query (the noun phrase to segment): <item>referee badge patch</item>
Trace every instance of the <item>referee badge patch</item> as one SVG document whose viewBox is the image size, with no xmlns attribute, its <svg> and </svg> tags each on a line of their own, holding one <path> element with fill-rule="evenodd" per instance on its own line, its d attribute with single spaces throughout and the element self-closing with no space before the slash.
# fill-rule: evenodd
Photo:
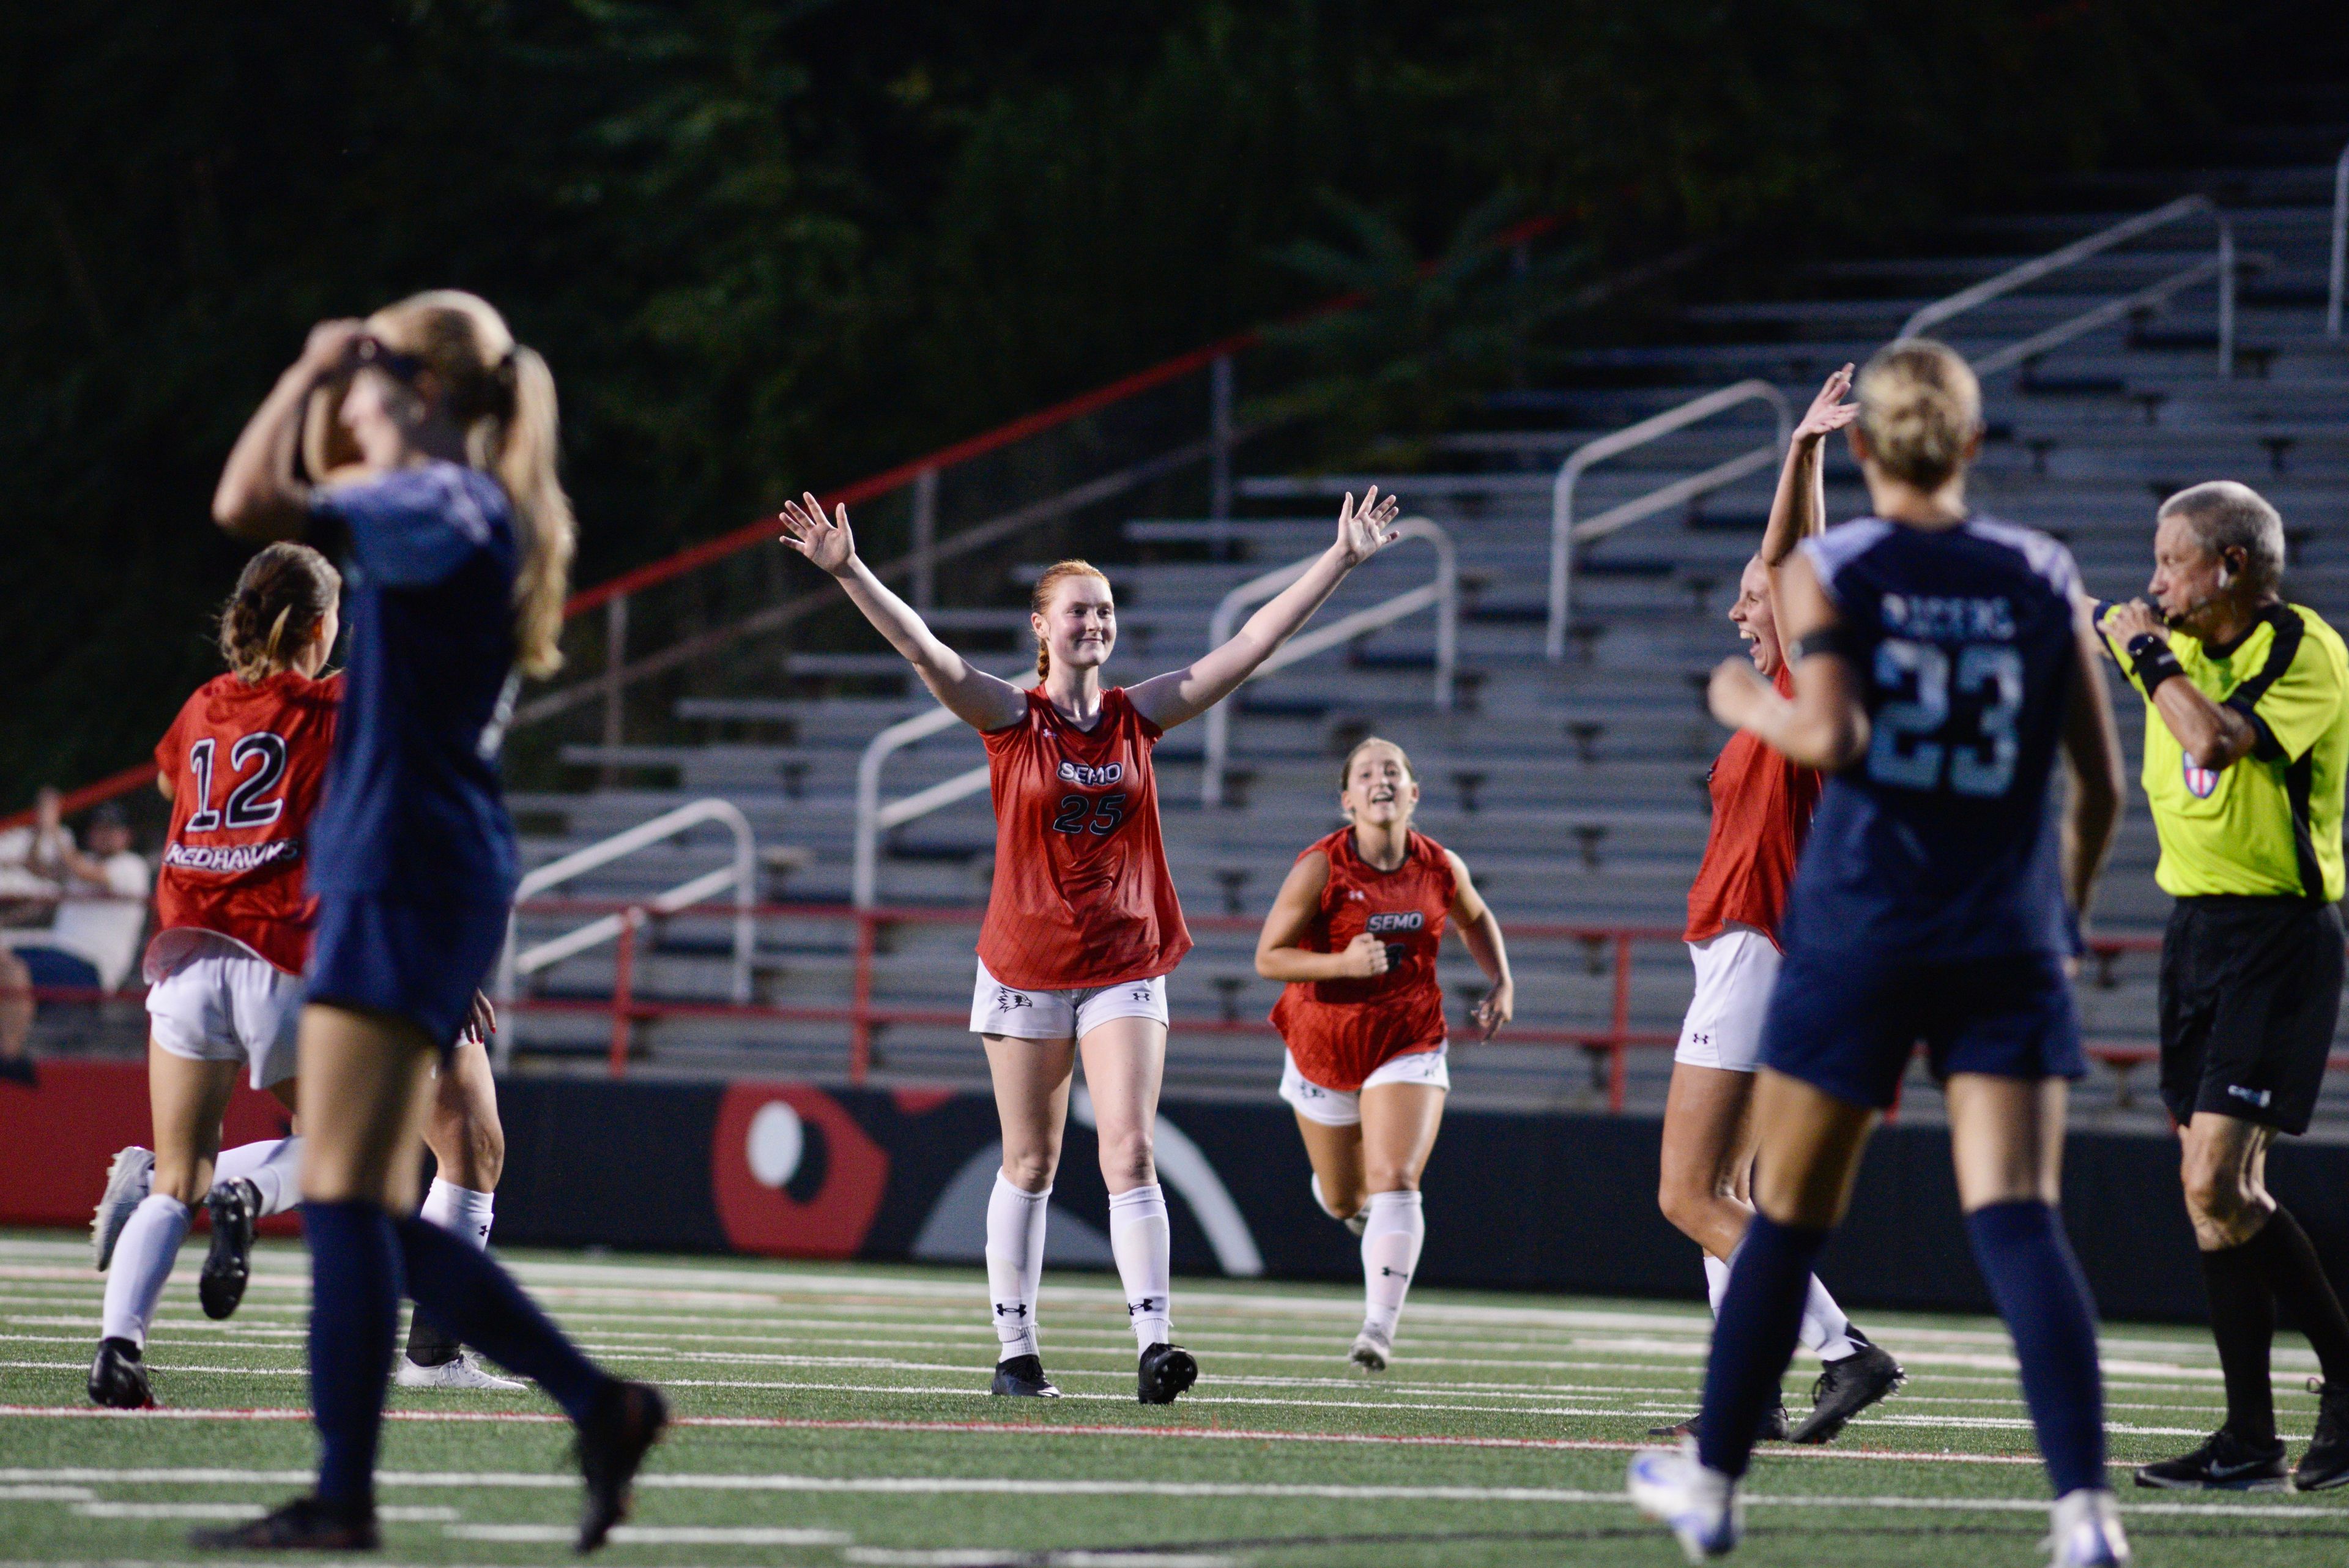
<svg viewBox="0 0 2349 1568">
<path fill-rule="evenodd" d="M 2215 771 L 2196 766 L 2189 758 L 2181 758 L 2183 781 L 2189 793 L 2199 799 L 2207 799 L 2214 792 L 2219 781 L 2219 774 Z"/>
</svg>

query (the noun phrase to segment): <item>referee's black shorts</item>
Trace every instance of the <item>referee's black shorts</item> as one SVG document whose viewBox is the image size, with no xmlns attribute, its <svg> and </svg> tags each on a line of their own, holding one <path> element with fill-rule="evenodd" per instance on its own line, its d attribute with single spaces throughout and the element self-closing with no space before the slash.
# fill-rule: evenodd
<svg viewBox="0 0 2349 1568">
<path fill-rule="evenodd" d="M 2163 939 L 2159 979 L 2161 1094 L 2171 1116 L 2182 1126 L 2198 1111 L 2217 1112 L 2300 1135 L 2311 1120 L 2333 1043 L 2342 1000 L 2344 964 L 2344 925 L 2337 907 L 2298 898 L 2220 896 L 2178 898 Z"/>
</svg>

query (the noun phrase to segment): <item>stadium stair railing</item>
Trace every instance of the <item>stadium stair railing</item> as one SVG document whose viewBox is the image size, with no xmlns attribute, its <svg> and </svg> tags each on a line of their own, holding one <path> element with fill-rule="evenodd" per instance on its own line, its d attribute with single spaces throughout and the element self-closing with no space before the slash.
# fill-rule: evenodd
<svg viewBox="0 0 2349 1568">
<path fill-rule="evenodd" d="M 1713 391 L 1579 446 L 1567 458 L 1553 482 L 1549 582 L 1545 652 L 1552 664 L 1564 660 L 1569 621 L 1573 546 L 1578 543 L 1593 542 L 1651 515 L 1700 500 L 1781 459 L 1792 428 L 1792 410 L 1784 393 L 1767 381 L 1749 379 Z M 1573 514 L 1580 476 L 1599 462 L 1648 444 L 1749 402 L 1767 404 L 1776 420 L 1774 441 L 1621 504 L 1578 524 Z"/>
<path fill-rule="evenodd" d="M 2325 336 L 2332 340 L 2343 337 L 2344 293 L 2349 293 L 2349 146 L 2344 146 L 2336 161 L 2333 176 L 2333 194 L 2331 223 Z"/>
</svg>

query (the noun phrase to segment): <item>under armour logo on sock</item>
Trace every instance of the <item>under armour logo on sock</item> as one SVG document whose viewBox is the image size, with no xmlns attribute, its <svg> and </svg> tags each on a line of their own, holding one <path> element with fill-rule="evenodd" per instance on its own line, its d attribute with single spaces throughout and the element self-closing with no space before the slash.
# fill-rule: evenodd
<svg viewBox="0 0 2349 1568">
<path fill-rule="evenodd" d="M 998 1303 L 994 1304 L 995 1314 L 999 1317 L 1023 1318 L 1028 1314 L 1029 1309 L 1025 1303 Z"/>
<path fill-rule="evenodd" d="M 1380 1271 L 1381 1277 L 1403 1279 L 1407 1282 L 1410 1276 L 1408 1272 L 1395 1270 L 1382 1265 Z"/>
<path fill-rule="evenodd" d="M 1151 1315 L 1163 1312 L 1168 1304 L 1164 1299 L 1146 1296 L 1128 1303 L 1129 1317 Z"/>
</svg>

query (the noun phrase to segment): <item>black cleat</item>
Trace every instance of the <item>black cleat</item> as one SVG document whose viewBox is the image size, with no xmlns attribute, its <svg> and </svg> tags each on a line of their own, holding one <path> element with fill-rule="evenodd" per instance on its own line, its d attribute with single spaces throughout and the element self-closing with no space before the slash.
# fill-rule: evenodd
<svg viewBox="0 0 2349 1568">
<path fill-rule="evenodd" d="M 1170 1404 L 1195 1384 L 1199 1371 L 1195 1358 L 1184 1348 L 1159 1342 L 1143 1352 L 1139 1358 L 1137 1375 L 1137 1399 L 1143 1404 Z"/>
<path fill-rule="evenodd" d="M 260 1518 L 234 1526 L 191 1531 L 190 1543 L 202 1550 L 265 1551 L 368 1552 L 380 1550 L 381 1541 L 372 1501 L 352 1505 L 336 1505 L 312 1495 L 301 1497 Z"/>
<path fill-rule="evenodd" d="M 2335 1391 L 2319 1379 L 2311 1378 L 2308 1389 L 2320 1397 L 2320 1405 L 2313 1437 L 2292 1473 L 2292 1487 L 2297 1491 L 2316 1491 L 2349 1483 L 2349 1386 Z"/>
<path fill-rule="evenodd" d="M 1046 1376 L 1039 1356 L 1031 1354 L 1007 1358 L 996 1365 L 990 1390 L 992 1396 L 1053 1398 L 1062 1397 L 1061 1393 Z"/>
<path fill-rule="evenodd" d="M 1756 1441 L 1779 1441 L 1788 1439 L 1791 1426 L 1790 1416 L 1781 1401 L 1764 1412 L 1757 1427 Z M 1650 1428 L 1648 1435 L 1654 1438 L 1693 1438 L 1698 1436 L 1701 1423 L 1699 1416 L 1693 1416 L 1677 1424 Z"/>
<path fill-rule="evenodd" d="M 102 1340 L 91 1367 L 87 1386 L 89 1397 L 100 1407 L 129 1410 L 157 1407 L 150 1386 L 140 1347 L 127 1338 L 110 1337 Z"/>
<path fill-rule="evenodd" d="M 2285 1446 L 2280 1438 L 2265 1449 L 2251 1447 L 2223 1428 L 2198 1449 L 2181 1457 L 2138 1467 L 2134 1473 L 2137 1486 L 2154 1489 L 2261 1490 L 2280 1490 L 2286 1484 Z"/>
<path fill-rule="evenodd" d="M 658 1440 L 670 1417 L 665 1399 L 654 1386 L 637 1382 L 615 1381 L 606 1387 L 591 1416 L 578 1427 L 577 1458 L 586 1488 L 575 1551 L 585 1553 L 601 1547 L 612 1528 L 626 1517 L 632 1501 L 631 1484 L 648 1449 Z"/>
<path fill-rule="evenodd" d="M 1796 1444 L 1821 1445 L 1830 1442 L 1857 1414 L 1889 1396 L 1906 1382 L 1906 1372 L 1898 1361 L 1876 1345 L 1864 1343 L 1853 1355 L 1827 1363 L 1813 1386 L 1814 1408 L 1806 1420 L 1790 1434 L 1789 1440 Z"/>
<path fill-rule="evenodd" d="M 202 1308 L 209 1318 L 223 1321 L 235 1312 L 246 1289 L 260 1202 L 258 1188 L 248 1179 L 215 1183 L 204 1200 L 211 1225 L 211 1245 L 200 1272 L 198 1293 Z"/>
</svg>

